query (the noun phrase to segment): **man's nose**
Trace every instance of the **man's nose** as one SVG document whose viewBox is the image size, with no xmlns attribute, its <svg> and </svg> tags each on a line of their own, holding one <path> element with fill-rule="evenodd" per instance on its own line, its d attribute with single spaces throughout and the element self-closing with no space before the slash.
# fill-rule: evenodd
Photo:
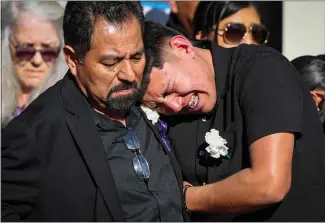
<svg viewBox="0 0 325 223">
<path fill-rule="evenodd" d="M 180 112 L 183 109 L 182 100 L 183 102 L 182 97 L 176 96 L 169 96 L 169 98 L 167 98 L 164 102 L 165 107 L 169 109 L 171 112 L 176 113 Z"/>
<path fill-rule="evenodd" d="M 135 76 L 136 76 L 129 59 L 124 59 L 122 63 L 123 63 L 121 69 L 118 73 L 118 79 L 122 81 L 125 81 L 130 82 L 130 83 L 135 81 Z"/>
</svg>

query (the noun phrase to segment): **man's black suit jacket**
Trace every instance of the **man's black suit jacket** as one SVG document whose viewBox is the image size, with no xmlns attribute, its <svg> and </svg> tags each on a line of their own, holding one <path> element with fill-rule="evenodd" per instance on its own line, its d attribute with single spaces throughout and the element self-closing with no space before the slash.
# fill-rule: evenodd
<svg viewBox="0 0 325 223">
<path fill-rule="evenodd" d="M 97 133 L 95 125 L 87 102 L 79 89 L 70 73 L 68 73 L 65 78 L 49 89 L 27 107 L 23 113 L 8 124 L 2 134 L 2 188 L 1 192 L 2 198 L 2 221 L 16 221 L 20 220 L 39 221 L 124 221 L 124 215 L 119 200 L 111 171 L 100 137 Z M 169 152 L 170 159 L 181 190 L 182 190 L 182 177 L 179 167 L 173 154 Z M 147 124 L 154 132 L 158 141 L 162 143 L 158 130 L 146 119 Z M 184 212 L 184 219 L 188 218 Z"/>
</svg>

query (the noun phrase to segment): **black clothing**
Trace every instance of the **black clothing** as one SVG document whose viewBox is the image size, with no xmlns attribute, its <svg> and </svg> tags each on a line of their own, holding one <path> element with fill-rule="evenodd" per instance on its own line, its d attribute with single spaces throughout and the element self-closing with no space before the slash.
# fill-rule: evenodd
<svg viewBox="0 0 325 223">
<path fill-rule="evenodd" d="M 34 221 L 63 221 L 67 222 L 72 221 L 76 222 L 81 221 L 125 221 L 125 214 L 122 208 L 114 180 L 112 169 L 106 155 L 100 136 L 96 130 L 96 126 L 90 111 L 90 106 L 76 84 L 72 76 L 69 72 L 64 78 L 37 98 L 17 117 L 11 121 L 2 133 L 2 156 L 1 161 L 2 169 L 1 176 L 2 221 L 17 221 L 21 220 Z M 163 147 L 169 158 L 176 176 L 180 193 L 182 189 L 182 180 L 181 173 L 173 153 Z M 148 126 L 153 132 L 157 140 L 162 143 L 158 130 L 149 120 L 144 119 Z M 138 205 L 143 205 L 139 199 Z"/>
<path fill-rule="evenodd" d="M 175 14 L 171 12 L 169 16 L 168 20 L 166 24 L 166 26 L 176 30 L 177 31 L 181 33 L 186 37 L 189 39 L 193 39 L 192 35 L 188 31 L 184 26 L 179 20 Z"/>
<path fill-rule="evenodd" d="M 215 220 L 262 221 L 325 221 L 325 215 L 323 204 L 325 197 L 325 138 L 323 134 L 317 111 L 308 90 L 303 87 L 299 76 L 287 59 L 272 49 L 264 46 L 242 45 L 236 48 L 224 49 L 211 42 L 211 49 L 216 77 L 217 99 L 216 107 L 211 114 L 205 116 L 201 115 L 195 115 L 177 116 L 165 119 L 169 122 L 169 135 L 182 170 L 184 179 L 195 185 L 199 185 L 216 182 L 226 178 L 245 168 L 250 167 L 249 147 L 254 141 L 270 134 L 282 132 L 289 132 L 295 134 L 295 143 L 292 167 L 292 182 L 290 190 L 282 202 L 265 209 L 253 213 L 234 216 L 224 215 L 214 216 Z M 200 151 L 204 151 L 207 146 L 204 136 L 212 128 L 219 130 L 221 136 L 228 141 L 226 145 L 229 149 L 230 159 L 225 158 L 215 159 L 200 156 Z M 212 220 L 211 216 L 206 215 L 194 214 L 192 220 Z"/>
<path fill-rule="evenodd" d="M 178 222 L 183 221 L 182 210 L 181 196 L 177 181 L 167 154 L 163 150 L 162 146 L 156 139 L 150 128 L 146 128 L 147 124 L 141 114 L 137 107 L 133 107 L 126 117 L 126 127 L 121 123 L 107 118 L 103 115 L 91 109 L 94 115 L 98 133 L 100 134 L 111 169 L 116 187 L 118 192 L 120 202 L 125 214 L 125 219 L 132 222 L 141 221 L 151 222 L 156 221 L 161 221 L 165 222 L 172 221 Z M 130 129 L 135 132 L 140 142 L 140 148 L 141 154 L 145 157 L 149 164 L 151 174 L 148 182 L 140 181 L 134 171 L 132 161 L 136 155 L 130 150 L 128 150 L 123 141 L 123 137 Z M 137 201 L 141 201 L 141 206 Z"/>
</svg>

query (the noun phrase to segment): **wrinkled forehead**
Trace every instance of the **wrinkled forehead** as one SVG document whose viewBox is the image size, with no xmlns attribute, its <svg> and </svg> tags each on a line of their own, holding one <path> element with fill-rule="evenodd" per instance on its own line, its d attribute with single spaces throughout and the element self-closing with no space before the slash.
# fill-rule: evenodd
<svg viewBox="0 0 325 223">
<path fill-rule="evenodd" d="M 116 53 L 121 54 L 129 53 L 130 54 L 134 53 L 144 48 L 143 43 L 141 27 L 139 22 L 133 17 L 131 17 L 121 22 L 116 22 L 112 23 L 107 21 L 103 18 L 98 18 L 95 23 L 91 40 L 91 49 L 116 51 Z"/>
<path fill-rule="evenodd" d="M 49 21 L 42 18 L 35 14 L 27 12 L 24 12 L 17 18 L 16 23 L 12 30 L 11 37 L 18 42 L 38 44 L 57 45 L 59 41 L 58 34 L 57 30 L 55 25 Z"/>
</svg>

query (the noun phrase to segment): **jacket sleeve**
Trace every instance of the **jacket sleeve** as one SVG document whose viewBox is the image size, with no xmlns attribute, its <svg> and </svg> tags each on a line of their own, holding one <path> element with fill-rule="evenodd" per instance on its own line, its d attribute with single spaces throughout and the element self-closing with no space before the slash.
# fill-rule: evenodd
<svg viewBox="0 0 325 223">
<path fill-rule="evenodd" d="M 20 122 L 18 117 L 11 121 L 5 129 L 3 129 L 2 134 L 1 173 L 1 199 L 2 221 L 18 221 L 26 219 L 33 210 L 36 198 L 39 191 L 40 161 L 34 145 L 36 141 L 32 128 L 27 127 L 27 124 Z"/>
</svg>

